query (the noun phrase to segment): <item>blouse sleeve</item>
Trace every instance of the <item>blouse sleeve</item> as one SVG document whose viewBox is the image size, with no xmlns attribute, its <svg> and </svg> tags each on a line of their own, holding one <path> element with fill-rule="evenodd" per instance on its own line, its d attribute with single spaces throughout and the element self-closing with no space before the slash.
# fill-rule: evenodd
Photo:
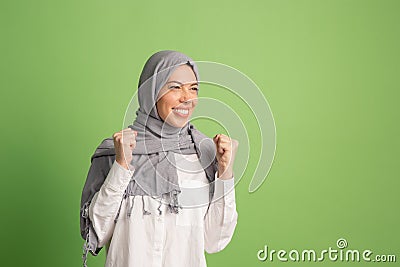
<svg viewBox="0 0 400 267">
<path fill-rule="evenodd" d="M 224 180 L 218 178 L 216 172 L 215 181 L 215 188 L 213 200 L 209 207 L 205 217 L 205 230 L 204 234 L 205 238 L 205 249 L 207 253 L 215 253 L 224 249 L 230 241 L 233 235 L 237 222 L 238 214 L 236 210 L 234 178 Z"/>
<path fill-rule="evenodd" d="M 132 170 L 127 170 L 118 163 L 115 160 L 103 184 L 98 192 L 94 196 L 89 207 L 89 216 L 98 239 L 98 247 L 103 247 L 111 238 L 115 225 L 114 219 L 117 215 L 125 190 L 127 187 L 133 174 Z"/>
</svg>

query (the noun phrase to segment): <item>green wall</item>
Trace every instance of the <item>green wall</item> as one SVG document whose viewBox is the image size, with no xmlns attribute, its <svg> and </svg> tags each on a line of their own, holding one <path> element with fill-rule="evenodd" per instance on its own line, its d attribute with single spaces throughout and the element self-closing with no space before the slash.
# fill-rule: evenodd
<svg viewBox="0 0 400 267">
<path fill-rule="evenodd" d="M 1 119 L 2 123 L 1 186 L 1 266 L 79 266 L 81 262 L 82 241 L 79 232 L 79 209 L 80 195 L 90 163 L 89 158 L 100 141 L 121 128 L 126 108 L 135 91 L 141 69 L 146 59 L 155 51 L 167 49 L 179 50 L 198 60 L 221 62 L 240 70 L 252 79 L 264 93 L 274 115 L 277 136 L 275 159 L 267 179 L 255 193 L 247 193 L 252 173 L 245 173 L 236 189 L 239 218 L 235 234 L 229 246 L 223 252 L 207 256 L 208 266 L 307 266 L 312 263 L 270 261 L 260 262 L 256 253 L 265 246 L 276 250 L 336 248 L 336 240 L 345 238 L 350 249 L 371 250 L 376 254 L 395 254 L 400 258 L 399 175 L 399 123 L 400 1 L 304 1 L 140 1 L 40 1 L 4 1 L 0 2 L 1 40 Z M 99 257 L 89 257 L 89 266 L 104 266 L 104 250 Z M 349 263 L 324 259 L 322 266 L 343 266 Z M 365 266 L 362 261 L 351 266 Z"/>
</svg>

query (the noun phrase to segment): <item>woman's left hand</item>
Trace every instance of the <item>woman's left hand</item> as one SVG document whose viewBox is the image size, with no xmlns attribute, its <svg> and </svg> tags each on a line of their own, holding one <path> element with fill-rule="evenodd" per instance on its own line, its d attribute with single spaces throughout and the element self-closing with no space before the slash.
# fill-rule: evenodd
<svg viewBox="0 0 400 267">
<path fill-rule="evenodd" d="M 238 146 L 239 142 L 238 141 L 227 136 L 222 134 L 217 134 L 213 139 L 216 146 L 216 156 L 218 163 L 218 178 L 223 179 L 229 179 L 233 177 L 233 165 Z"/>
</svg>

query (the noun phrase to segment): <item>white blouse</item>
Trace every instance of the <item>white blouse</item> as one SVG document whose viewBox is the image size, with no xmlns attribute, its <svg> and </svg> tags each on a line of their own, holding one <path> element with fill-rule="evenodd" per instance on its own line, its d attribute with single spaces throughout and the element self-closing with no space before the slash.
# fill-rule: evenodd
<svg viewBox="0 0 400 267">
<path fill-rule="evenodd" d="M 179 185 L 182 192 L 178 196 L 179 204 L 183 207 L 178 214 L 171 213 L 166 205 L 156 198 L 148 196 L 129 196 L 123 200 L 123 194 L 133 174 L 130 170 L 127 170 L 115 161 L 112 166 L 99 192 L 96 193 L 90 205 L 89 214 L 91 220 L 99 242 L 99 247 L 106 246 L 107 253 L 105 266 L 136 267 L 206 267 L 206 262 L 204 252 L 215 253 L 225 248 L 230 241 L 237 223 L 237 216 L 234 183 L 234 178 L 223 180 L 215 177 L 215 189 L 213 201 L 208 209 L 209 197 L 209 183 L 203 170 L 198 160 L 197 154 L 185 155 L 174 152 L 176 163 Z M 144 211 L 150 212 L 150 215 L 143 215 Z"/>
</svg>

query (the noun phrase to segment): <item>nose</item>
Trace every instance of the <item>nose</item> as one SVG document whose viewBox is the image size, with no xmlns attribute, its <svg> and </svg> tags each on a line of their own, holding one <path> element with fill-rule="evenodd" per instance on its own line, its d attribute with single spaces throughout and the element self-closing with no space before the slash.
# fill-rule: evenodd
<svg viewBox="0 0 400 267">
<path fill-rule="evenodd" d="M 189 89 L 185 88 L 182 88 L 181 92 L 180 99 L 179 99 L 181 103 L 187 103 L 185 102 L 189 103 L 189 101 L 191 101 L 190 93 Z"/>
</svg>

